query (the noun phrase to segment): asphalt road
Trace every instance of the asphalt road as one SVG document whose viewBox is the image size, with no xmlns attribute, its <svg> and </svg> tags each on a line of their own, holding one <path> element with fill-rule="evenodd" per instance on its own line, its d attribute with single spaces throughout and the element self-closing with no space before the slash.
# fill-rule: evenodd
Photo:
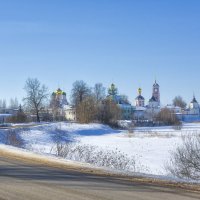
<svg viewBox="0 0 200 200">
<path fill-rule="evenodd" d="M 123 200 L 174 200 L 191 200 L 200 199 L 200 194 L 185 191 L 180 189 L 171 188 L 136 182 L 132 182 L 121 180 L 115 177 L 110 177 L 87 174 L 72 170 L 65 170 L 31 164 L 26 164 L 21 161 L 18 161 L 6 158 L 0 158 L 0 200 L 72 200 Z"/>
</svg>

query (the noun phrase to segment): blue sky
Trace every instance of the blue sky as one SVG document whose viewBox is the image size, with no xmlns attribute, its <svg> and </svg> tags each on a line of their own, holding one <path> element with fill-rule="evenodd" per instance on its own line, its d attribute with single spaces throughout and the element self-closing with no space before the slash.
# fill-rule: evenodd
<svg viewBox="0 0 200 200">
<path fill-rule="evenodd" d="M 48 86 L 50 91 L 54 90 L 59 86 L 65 90 L 69 96 L 72 84 L 76 80 L 84 80 L 91 86 L 100 81 L 107 87 L 113 82 L 117 85 L 120 93 L 128 95 L 132 103 L 137 93 L 137 88 L 142 86 L 144 95 L 147 101 L 151 96 L 152 85 L 156 76 L 161 88 L 161 99 L 163 104 L 170 103 L 174 96 L 181 95 L 185 100 L 190 101 L 194 92 L 200 102 L 200 24 L 200 1 L 195 0 L 101 0 L 3 0 L 0 3 L 0 70 L 1 74 L 0 83 L 0 98 L 7 98 L 16 97 L 20 99 L 25 95 L 23 89 L 25 81 L 28 77 L 36 77 Z"/>
</svg>

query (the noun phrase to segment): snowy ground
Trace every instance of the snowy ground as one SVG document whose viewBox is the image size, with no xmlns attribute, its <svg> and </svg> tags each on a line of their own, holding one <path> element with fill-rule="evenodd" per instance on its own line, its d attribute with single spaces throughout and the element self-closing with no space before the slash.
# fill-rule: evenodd
<svg viewBox="0 0 200 200">
<path fill-rule="evenodd" d="M 175 130 L 171 127 L 145 128 L 137 128 L 134 132 L 134 134 L 129 134 L 125 131 L 114 130 L 106 126 L 98 124 L 81 125 L 74 123 L 56 123 L 52 124 L 46 124 L 36 127 L 20 129 L 19 132 L 20 137 L 25 141 L 25 148 L 38 153 L 52 154 L 57 140 L 68 141 L 81 144 L 94 145 L 104 149 L 117 149 L 122 152 L 127 154 L 129 156 L 135 156 L 136 162 L 138 168 L 138 172 L 153 175 L 168 175 L 165 166 L 170 159 L 170 152 L 176 149 L 176 147 L 182 144 L 182 138 L 189 135 L 200 134 L 200 124 L 184 124 L 183 129 L 180 131 Z M 6 140 L 6 136 L 7 132 L 4 130 L 0 130 L 0 143 L 4 144 Z"/>
</svg>

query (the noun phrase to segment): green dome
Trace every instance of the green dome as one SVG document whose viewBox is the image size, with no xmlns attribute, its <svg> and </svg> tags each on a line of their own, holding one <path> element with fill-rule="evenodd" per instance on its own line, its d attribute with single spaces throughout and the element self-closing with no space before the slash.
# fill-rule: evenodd
<svg viewBox="0 0 200 200">
<path fill-rule="evenodd" d="M 110 88 L 108 90 L 108 94 L 111 95 L 115 95 L 119 92 L 118 91 L 116 87 L 115 84 L 112 83 Z"/>
<path fill-rule="evenodd" d="M 52 96 L 61 95 L 62 95 L 66 96 L 66 92 L 62 91 L 59 87 L 55 92 L 52 93 Z"/>
</svg>

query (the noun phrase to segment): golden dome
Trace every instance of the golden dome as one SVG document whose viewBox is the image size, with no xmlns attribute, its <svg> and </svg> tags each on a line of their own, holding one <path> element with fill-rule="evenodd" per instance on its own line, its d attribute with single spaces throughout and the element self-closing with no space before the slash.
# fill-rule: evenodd
<svg viewBox="0 0 200 200">
<path fill-rule="evenodd" d="M 142 89 L 140 87 L 138 90 L 138 94 L 141 95 L 142 93 Z"/>
</svg>

